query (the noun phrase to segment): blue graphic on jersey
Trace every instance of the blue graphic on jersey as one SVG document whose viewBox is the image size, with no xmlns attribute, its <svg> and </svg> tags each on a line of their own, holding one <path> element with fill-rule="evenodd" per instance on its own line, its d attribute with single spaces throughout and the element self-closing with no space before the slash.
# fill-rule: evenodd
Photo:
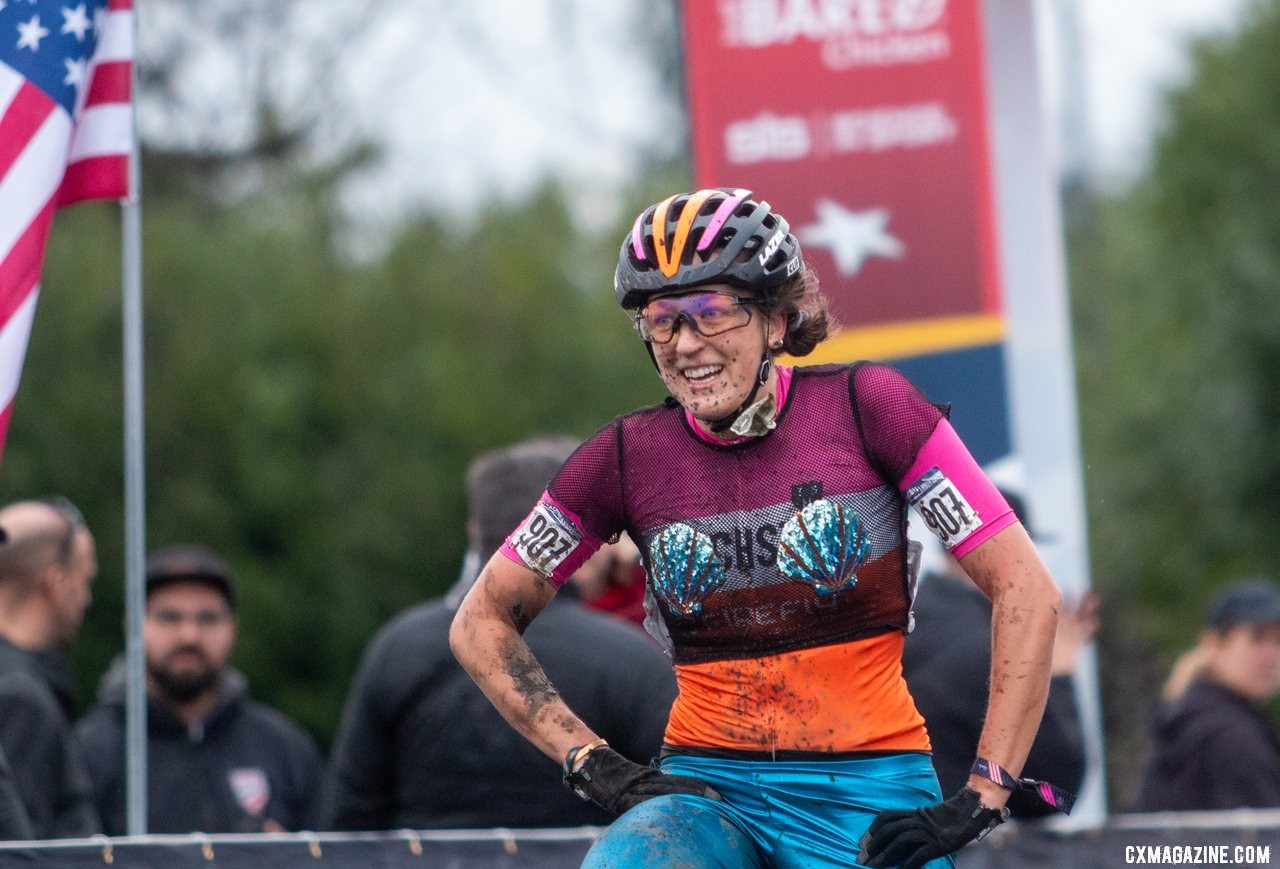
<svg viewBox="0 0 1280 869">
<path fill-rule="evenodd" d="M 725 564 L 716 554 L 711 537 L 684 523 L 678 523 L 663 528 L 648 546 L 652 589 L 669 607 L 685 615 L 697 614 L 701 609 L 703 600 L 725 580 Z"/>
<path fill-rule="evenodd" d="M 811 584 L 820 595 L 830 595 L 855 585 L 857 581 L 856 570 L 866 561 L 871 549 L 870 542 L 856 512 L 824 497 L 806 505 L 782 526 L 778 546 L 778 568 L 787 578 Z"/>
</svg>

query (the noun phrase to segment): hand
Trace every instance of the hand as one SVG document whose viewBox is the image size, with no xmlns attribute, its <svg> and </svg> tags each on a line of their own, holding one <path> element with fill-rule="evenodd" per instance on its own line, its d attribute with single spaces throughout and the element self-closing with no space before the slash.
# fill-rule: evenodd
<svg viewBox="0 0 1280 869">
<path fill-rule="evenodd" d="M 564 776 L 565 783 L 583 799 L 592 801 L 613 815 L 621 814 L 639 803 L 654 797 L 670 794 L 689 794 L 720 800 L 720 795 L 706 783 L 694 777 L 666 774 L 656 769 L 633 763 L 609 747 L 603 746 L 590 751 L 578 769 Z"/>
<path fill-rule="evenodd" d="M 1086 592 L 1075 606 L 1065 602 L 1059 616 L 1051 668 L 1052 675 L 1068 675 L 1074 672 L 1079 654 L 1082 648 L 1091 642 L 1099 626 L 1100 614 L 1100 606 L 1098 596 L 1092 592 Z"/>
<path fill-rule="evenodd" d="M 1007 811 L 982 807 L 979 794 L 969 787 L 944 802 L 913 810 L 892 810 L 878 813 L 860 842 L 861 852 L 857 861 L 873 869 L 899 866 L 903 869 L 919 869 L 931 860 L 941 857 L 984 835 L 1007 818 Z"/>
</svg>

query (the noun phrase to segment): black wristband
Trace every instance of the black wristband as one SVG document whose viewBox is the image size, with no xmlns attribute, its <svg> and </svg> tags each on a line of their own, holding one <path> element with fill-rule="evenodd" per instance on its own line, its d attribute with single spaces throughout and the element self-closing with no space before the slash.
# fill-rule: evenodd
<svg viewBox="0 0 1280 869">
<path fill-rule="evenodd" d="M 581 787 L 591 781 L 591 775 L 580 769 L 575 772 L 574 767 L 580 759 L 584 758 L 597 748 L 606 747 L 608 743 L 602 738 L 598 738 L 582 746 L 574 746 L 568 751 L 562 766 L 562 782 L 584 800 L 590 800 L 590 797 Z"/>
</svg>

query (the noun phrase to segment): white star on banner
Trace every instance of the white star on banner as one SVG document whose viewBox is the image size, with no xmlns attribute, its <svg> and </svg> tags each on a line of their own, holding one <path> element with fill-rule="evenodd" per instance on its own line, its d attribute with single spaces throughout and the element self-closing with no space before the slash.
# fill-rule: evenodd
<svg viewBox="0 0 1280 869">
<path fill-rule="evenodd" d="M 804 244 L 828 248 L 841 275 L 855 276 L 869 256 L 899 259 L 905 254 L 905 247 L 901 241 L 888 233 L 889 211 L 880 208 L 859 212 L 848 209 L 833 200 L 822 198 L 815 205 L 818 222 L 798 229 L 798 236 Z"/>
<path fill-rule="evenodd" d="M 29 48 L 34 52 L 39 50 L 39 41 L 49 35 L 49 30 L 41 26 L 39 16 L 35 15 L 25 24 L 19 23 L 17 27 L 20 35 L 17 45 L 17 49 Z"/>
<path fill-rule="evenodd" d="M 61 11 L 64 21 L 60 32 L 64 34 L 73 33 L 79 41 L 83 41 L 88 30 L 92 28 L 92 24 L 88 19 L 86 7 L 83 3 L 73 9 L 64 6 Z"/>
</svg>

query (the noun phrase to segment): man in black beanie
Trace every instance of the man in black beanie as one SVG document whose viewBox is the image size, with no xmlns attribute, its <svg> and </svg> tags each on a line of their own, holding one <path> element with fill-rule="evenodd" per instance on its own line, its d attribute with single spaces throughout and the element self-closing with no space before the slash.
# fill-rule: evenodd
<svg viewBox="0 0 1280 869">
<path fill-rule="evenodd" d="M 249 698 L 245 677 L 228 664 L 235 644 L 237 594 L 229 567 L 218 555 L 201 545 L 178 544 L 153 553 L 146 562 L 146 603 L 143 630 L 147 675 L 148 723 L 148 833 L 243 833 L 311 829 L 314 803 L 324 769 L 315 740 L 279 712 Z M 126 834 L 125 705 L 124 661 L 120 659 L 105 675 L 99 689 L 100 704 L 77 727 L 86 751 L 97 806 L 107 835 Z"/>
</svg>

